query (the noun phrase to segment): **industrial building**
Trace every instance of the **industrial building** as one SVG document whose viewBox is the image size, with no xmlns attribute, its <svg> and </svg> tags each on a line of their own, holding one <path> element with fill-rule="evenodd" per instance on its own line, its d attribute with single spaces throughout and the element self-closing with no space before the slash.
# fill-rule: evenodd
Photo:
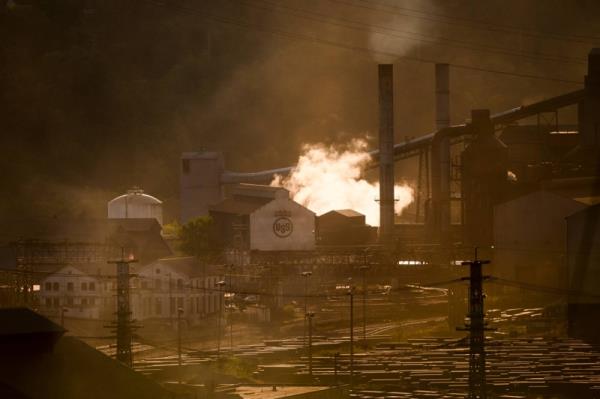
<svg viewBox="0 0 600 399">
<path fill-rule="evenodd" d="M 491 273 L 495 276 L 520 281 L 533 281 L 544 286 L 568 289 L 566 261 L 567 247 L 567 217 L 585 208 L 589 205 L 576 199 L 547 190 L 531 193 L 497 205 L 494 209 L 494 260 Z"/>
<path fill-rule="evenodd" d="M 315 249 L 315 214 L 301 205 L 290 199 L 289 193 L 285 188 L 250 184 L 239 184 L 231 188 L 230 197 L 208 208 L 214 221 L 215 233 L 221 246 L 234 249 L 256 251 L 307 251 Z"/>
<path fill-rule="evenodd" d="M 377 243 L 377 228 L 367 225 L 365 221 L 365 215 L 350 209 L 344 209 L 342 210 L 333 210 L 317 217 L 317 243 L 321 246 L 344 245 L 367 245 Z"/>
</svg>

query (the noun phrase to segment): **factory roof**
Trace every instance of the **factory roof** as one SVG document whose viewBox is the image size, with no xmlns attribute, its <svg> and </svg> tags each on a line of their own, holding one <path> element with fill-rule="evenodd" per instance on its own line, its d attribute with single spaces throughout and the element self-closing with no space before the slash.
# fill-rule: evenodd
<svg viewBox="0 0 600 399">
<path fill-rule="evenodd" d="M 161 201 L 155 197 L 148 194 L 145 194 L 143 190 L 138 188 L 133 188 L 125 194 L 116 197 L 109 201 L 109 205 L 110 204 L 117 202 L 125 201 L 132 204 L 162 204 L 162 201 Z"/>
<path fill-rule="evenodd" d="M 187 256 L 183 257 L 172 257 L 159 259 L 139 269 L 138 274 L 146 269 L 155 269 L 160 266 L 168 268 L 175 272 L 191 278 L 196 277 L 207 276 L 212 275 L 212 276 L 221 274 L 218 265 L 207 265 L 203 267 L 200 261 L 196 258 L 192 256 Z"/>
<path fill-rule="evenodd" d="M 333 210 L 328 212 L 323 215 L 325 215 L 333 213 L 336 213 L 349 218 L 360 217 L 364 217 L 365 215 L 351 209 L 343 209 L 339 210 Z"/>
<path fill-rule="evenodd" d="M 248 198 L 250 197 L 242 198 L 241 197 L 236 199 L 230 198 L 226 199 L 215 205 L 209 207 L 209 211 L 213 212 L 243 215 L 248 215 L 252 213 L 263 206 L 267 203 L 272 201 L 272 198 Z"/>
<path fill-rule="evenodd" d="M 289 198 L 289 191 L 283 187 L 255 184 L 241 183 L 231 188 L 231 193 L 233 198 L 245 197 L 256 198 L 268 198 L 272 199 L 279 198 Z"/>
</svg>

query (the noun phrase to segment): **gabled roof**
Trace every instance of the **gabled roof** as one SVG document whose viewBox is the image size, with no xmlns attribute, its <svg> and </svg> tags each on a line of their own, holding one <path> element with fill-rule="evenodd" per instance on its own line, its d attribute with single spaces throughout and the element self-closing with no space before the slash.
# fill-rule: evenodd
<svg viewBox="0 0 600 399">
<path fill-rule="evenodd" d="M 350 218 L 359 217 L 364 217 L 365 215 L 351 209 L 343 209 L 339 210 L 333 210 L 328 212 L 321 216 L 334 213 Z"/>
<path fill-rule="evenodd" d="M 270 198 L 258 198 L 260 199 L 252 198 L 253 199 L 240 198 L 236 199 L 228 198 L 215 205 L 209 207 L 209 211 L 212 212 L 241 215 L 248 215 L 252 213 L 266 204 L 274 200 Z"/>
<path fill-rule="evenodd" d="M 203 266 L 199 260 L 192 256 L 186 256 L 184 257 L 175 257 L 159 259 L 145 266 L 141 267 L 138 271 L 139 273 L 148 268 L 154 269 L 158 266 L 167 267 L 179 274 L 186 276 L 189 278 L 200 277 L 205 273 L 208 275 L 220 274 L 217 265 L 207 265 Z"/>
</svg>

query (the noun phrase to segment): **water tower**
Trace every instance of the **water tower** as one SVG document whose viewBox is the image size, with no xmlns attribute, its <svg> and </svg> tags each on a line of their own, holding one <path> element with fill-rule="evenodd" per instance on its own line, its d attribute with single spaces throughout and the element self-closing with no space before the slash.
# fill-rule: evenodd
<svg viewBox="0 0 600 399">
<path fill-rule="evenodd" d="M 155 218 L 162 227 L 163 222 L 162 201 L 150 195 L 144 193 L 142 189 L 134 187 L 125 194 L 119 196 L 108 202 L 108 219 L 147 218 Z"/>
</svg>

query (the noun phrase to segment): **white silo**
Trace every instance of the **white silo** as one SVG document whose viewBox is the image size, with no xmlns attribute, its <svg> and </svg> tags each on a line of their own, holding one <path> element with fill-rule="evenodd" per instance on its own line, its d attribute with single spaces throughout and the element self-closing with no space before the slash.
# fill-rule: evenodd
<svg viewBox="0 0 600 399">
<path fill-rule="evenodd" d="M 155 218 L 161 226 L 163 225 L 162 201 L 152 196 L 147 194 L 141 189 L 135 187 L 126 193 L 115 198 L 108 202 L 108 219 L 131 218 Z"/>
</svg>

